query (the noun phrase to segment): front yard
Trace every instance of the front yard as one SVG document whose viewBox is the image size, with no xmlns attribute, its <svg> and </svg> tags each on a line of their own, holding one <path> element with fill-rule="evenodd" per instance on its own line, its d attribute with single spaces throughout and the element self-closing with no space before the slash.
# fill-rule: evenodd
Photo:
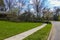
<svg viewBox="0 0 60 40">
<path fill-rule="evenodd" d="M 21 22 L 19 23 L 6 21 L 0 21 L 0 40 L 2 40 L 6 38 L 10 37 L 23 32 L 36 27 L 42 24 L 43 23 L 33 23 L 29 22 L 31 23 L 27 22 Z"/>
<path fill-rule="evenodd" d="M 53 25 L 49 24 L 47 26 L 40 30 L 31 35 L 24 39 L 25 40 L 47 40 L 52 26 Z"/>
</svg>

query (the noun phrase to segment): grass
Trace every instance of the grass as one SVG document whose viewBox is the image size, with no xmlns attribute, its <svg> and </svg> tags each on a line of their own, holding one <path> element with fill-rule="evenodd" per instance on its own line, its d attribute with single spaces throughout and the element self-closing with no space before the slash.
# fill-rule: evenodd
<svg viewBox="0 0 60 40">
<path fill-rule="evenodd" d="M 12 36 L 23 32 L 36 27 L 42 24 L 43 23 L 33 23 L 29 22 L 31 23 L 27 22 L 23 22 L 19 23 L 13 22 L 4 21 L 0 21 L 0 40 L 3 40 L 4 39 Z"/>
<path fill-rule="evenodd" d="M 25 40 L 47 40 L 48 36 L 50 32 L 51 26 L 51 24 L 48 24 L 47 26 L 40 30 L 31 35 L 24 39 Z"/>
</svg>

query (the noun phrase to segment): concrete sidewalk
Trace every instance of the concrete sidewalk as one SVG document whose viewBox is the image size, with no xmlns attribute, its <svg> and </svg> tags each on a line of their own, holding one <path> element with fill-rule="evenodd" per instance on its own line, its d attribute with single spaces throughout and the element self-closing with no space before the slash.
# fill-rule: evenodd
<svg viewBox="0 0 60 40">
<path fill-rule="evenodd" d="M 28 36 L 32 34 L 46 26 L 48 24 L 44 24 L 42 25 L 37 27 L 27 31 L 22 33 L 9 38 L 3 40 L 22 40 Z"/>
</svg>

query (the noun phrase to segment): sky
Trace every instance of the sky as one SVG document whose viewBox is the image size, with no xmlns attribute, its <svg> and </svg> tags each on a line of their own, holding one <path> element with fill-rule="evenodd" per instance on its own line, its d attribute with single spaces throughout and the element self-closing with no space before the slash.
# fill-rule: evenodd
<svg viewBox="0 0 60 40">
<path fill-rule="evenodd" d="M 41 2 L 40 3 L 42 3 L 42 7 L 47 7 L 47 8 L 50 8 L 52 10 L 54 9 L 54 7 L 60 7 L 60 0 L 40 0 Z M 20 5 L 21 6 L 22 4 L 18 2 L 21 1 L 21 2 L 23 1 L 26 2 L 24 3 L 25 6 L 23 6 L 23 10 L 27 10 L 28 9 L 28 5 L 31 11 L 35 11 L 35 9 L 34 9 L 34 5 L 30 5 L 30 4 L 33 4 L 33 1 L 35 1 L 35 0 L 22 0 L 22 1 L 21 0 L 14 0 L 14 1 L 11 0 L 11 2 L 13 2 L 14 3 L 15 1 L 16 4 L 15 7 L 19 6 Z M 7 2 L 5 2 L 5 4 L 7 6 Z M 17 2 L 17 3 L 16 2 Z"/>
<path fill-rule="evenodd" d="M 55 7 L 60 7 L 60 0 L 48 0 L 46 4 L 47 7 L 48 5 L 48 8 L 52 8 L 51 9 Z"/>
</svg>

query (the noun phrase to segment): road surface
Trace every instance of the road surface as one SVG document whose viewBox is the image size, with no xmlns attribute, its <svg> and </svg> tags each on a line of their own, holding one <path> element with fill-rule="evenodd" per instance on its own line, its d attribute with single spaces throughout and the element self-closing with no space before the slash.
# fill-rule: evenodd
<svg viewBox="0 0 60 40">
<path fill-rule="evenodd" d="M 60 22 L 59 21 L 57 22 L 58 21 L 54 21 L 52 22 L 52 26 L 53 26 L 51 35 L 50 40 L 60 40 Z"/>
</svg>

